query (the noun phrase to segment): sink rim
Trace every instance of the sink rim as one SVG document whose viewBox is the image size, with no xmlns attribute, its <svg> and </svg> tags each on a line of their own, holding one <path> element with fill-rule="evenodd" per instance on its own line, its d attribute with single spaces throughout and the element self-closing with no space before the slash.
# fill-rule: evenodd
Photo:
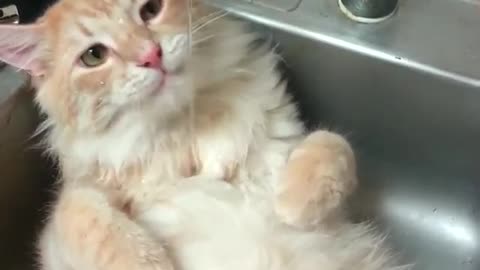
<svg viewBox="0 0 480 270">
<path fill-rule="evenodd" d="M 233 15 L 270 27 L 293 33 L 297 35 L 336 46 L 362 54 L 427 73 L 446 79 L 469 85 L 480 89 L 480 55 L 472 44 L 480 44 L 480 35 L 476 35 L 463 27 L 466 21 L 471 24 L 480 25 L 480 16 L 476 13 L 472 13 L 472 5 L 476 8 L 476 12 L 480 13 L 480 2 L 468 1 L 462 1 L 455 3 L 444 1 L 401 1 L 396 14 L 390 19 L 375 25 L 364 24 L 353 22 L 342 13 L 337 5 L 336 1 L 317 1 L 303 0 L 297 9 L 288 12 L 253 4 L 246 1 L 232 0 L 206 0 L 206 3 L 226 11 Z M 440 23 L 444 26 L 450 25 L 446 32 L 455 32 L 455 39 L 449 43 L 458 46 L 455 50 L 442 50 L 450 44 L 441 45 L 424 37 L 426 29 L 430 27 L 435 23 Z M 455 18 L 444 17 L 431 22 L 422 29 L 415 29 L 405 22 L 421 15 L 421 11 L 429 10 L 426 16 L 438 11 L 446 12 L 453 7 L 459 11 Z M 470 42 L 454 43 L 463 38 Z M 411 40 L 408 44 L 402 45 L 404 40 Z M 461 17 L 463 21 L 457 21 Z"/>
</svg>

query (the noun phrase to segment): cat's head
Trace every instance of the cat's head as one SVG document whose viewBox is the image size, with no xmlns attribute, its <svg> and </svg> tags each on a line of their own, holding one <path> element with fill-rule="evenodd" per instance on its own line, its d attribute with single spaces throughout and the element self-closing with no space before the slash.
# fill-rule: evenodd
<svg viewBox="0 0 480 270">
<path fill-rule="evenodd" d="M 33 25 L 0 26 L 0 59 L 11 65 L 29 72 L 38 83 L 37 100 L 44 111 L 58 124 L 97 132 L 108 127 L 116 118 L 129 111 L 156 109 L 156 114 L 168 117 L 183 107 L 187 106 L 194 94 L 189 84 L 189 76 L 186 68 L 189 50 L 188 42 L 189 26 L 188 0 L 61 0 L 51 8 Z M 195 0 L 192 0 L 194 11 L 196 7 Z"/>
</svg>

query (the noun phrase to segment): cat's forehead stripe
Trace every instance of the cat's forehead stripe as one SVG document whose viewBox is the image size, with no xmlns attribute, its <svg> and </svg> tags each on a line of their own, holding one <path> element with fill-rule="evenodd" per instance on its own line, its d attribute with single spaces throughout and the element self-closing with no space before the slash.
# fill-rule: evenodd
<svg viewBox="0 0 480 270">
<path fill-rule="evenodd" d="M 70 31 L 72 26 L 80 31 L 83 36 L 93 36 L 97 32 L 101 32 L 101 29 L 109 31 L 113 29 L 104 29 L 107 28 L 112 28 L 108 25 L 113 22 L 117 25 L 120 20 L 124 23 L 130 19 L 129 12 L 133 9 L 136 1 L 108 0 L 103 0 L 87 3 L 83 1 L 65 0 L 50 10 L 45 17 L 46 20 L 50 26 L 50 29 L 55 28 L 54 32 L 58 32 L 62 28 L 66 27 Z"/>
<path fill-rule="evenodd" d="M 93 17 L 99 17 L 104 16 L 109 17 L 115 9 L 120 7 L 114 2 L 119 2 L 116 0 L 106 0 L 88 1 L 68 0 L 64 0 L 57 5 L 52 7 L 48 13 L 47 12 L 47 17 L 51 17 L 52 14 L 59 13 L 61 14 L 63 18 L 68 17 L 75 18 L 80 16 Z M 59 17 L 58 15 L 53 17 Z"/>
<path fill-rule="evenodd" d="M 75 24 L 83 35 L 90 37 L 93 36 L 93 32 L 88 28 L 87 28 L 85 24 L 84 24 L 80 21 L 75 21 Z"/>
</svg>

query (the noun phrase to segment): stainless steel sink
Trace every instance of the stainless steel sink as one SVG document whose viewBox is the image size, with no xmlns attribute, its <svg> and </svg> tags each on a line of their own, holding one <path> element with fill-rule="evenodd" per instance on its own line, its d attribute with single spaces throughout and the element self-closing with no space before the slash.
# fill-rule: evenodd
<svg viewBox="0 0 480 270">
<path fill-rule="evenodd" d="M 284 59 L 287 73 L 291 80 L 291 88 L 301 107 L 306 121 L 313 127 L 326 127 L 346 134 L 358 152 L 361 188 L 352 202 L 352 216 L 357 220 L 372 220 L 390 236 L 390 242 L 405 262 L 415 264 L 414 270 L 480 270 L 480 52 L 479 48 L 480 0 L 401 0 L 396 15 L 378 24 L 361 24 L 350 20 L 340 11 L 336 0 L 304 0 L 293 10 L 283 10 L 237 0 L 210 0 L 212 4 L 230 11 L 234 15 L 252 23 L 253 28 L 264 33 L 270 39 L 278 43 L 277 47 Z"/>
<path fill-rule="evenodd" d="M 34 240 L 41 226 L 42 214 L 49 194 L 48 189 L 54 178 L 53 170 L 50 170 L 49 162 L 42 157 L 40 149 L 35 146 L 36 140 L 32 136 L 39 121 L 38 114 L 32 103 L 32 90 L 30 92 L 28 78 L 10 67 L 2 67 L 0 71 L 0 269 L 10 270 L 31 269 L 33 264 Z"/>
<path fill-rule="evenodd" d="M 311 127 L 326 127 L 346 134 L 358 153 L 361 188 L 352 202 L 352 218 L 360 221 L 371 220 L 389 235 L 389 241 L 405 263 L 415 263 L 414 270 L 480 270 L 480 143 L 480 37 L 478 30 L 480 23 L 480 0 L 401 0 L 398 10 L 392 18 L 377 24 L 360 24 L 350 20 L 340 12 L 335 0 L 207 0 L 213 4 L 230 11 L 232 15 L 251 22 L 252 28 L 279 43 L 277 48 L 285 60 L 285 71 L 291 79 L 291 89 L 301 106 L 304 117 Z M 38 120 L 29 94 L 23 91 L 14 98 L 5 96 L 6 78 L 13 78 L 14 71 L 2 70 L 0 77 L 0 269 L 30 269 L 34 234 L 41 225 L 41 218 L 54 174 L 37 150 L 28 147 L 34 143 L 28 138 Z"/>
</svg>

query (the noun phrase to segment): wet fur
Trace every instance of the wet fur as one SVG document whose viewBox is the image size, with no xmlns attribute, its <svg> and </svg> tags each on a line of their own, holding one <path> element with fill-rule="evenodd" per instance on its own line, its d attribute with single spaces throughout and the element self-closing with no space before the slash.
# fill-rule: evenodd
<svg viewBox="0 0 480 270">
<path fill-rule="evenodd" d="M 354 155 L 347 141 L 339 135 L 326 131 L 318 131 L 307 135 L 297 116 L 297 111 L 275 69 L 277 57 L 268 46 L 250 46 L 257 37 L 246 30 L 242 23 L 230 19 L 193 1 L 192 11 L 193 27 L 189 30 L 186 2 L 178 0 L 165 0 L 162 14 L 147 26 L 138 20 L 138 11 L 144 1 L 120 0 L 60 0 L 33 26 L 0 26 L 0 58 L 32 74 L 38 87 L 36 100 L 48 119 L 40 130 L 48 132 L 48 147 L 60 164 L 62 186 L 39 244 L 40 264 L 43 270 L 125 270 L 156 269 L 213 270 L 217 269 L 280 270 L 338 269 L 375 270 L 393 269 L 393 263 L 382 242 L 367 226 L 351 224 L 343 218 L 343 203 L 357 185 Z M 145 41 L 158 41 L 164 50 L 164 64 L 168 74 L 162 89 L 157 86 L 163 75 L 136 66 L 135 61 Z M 102 42 L 117 50 L 107 63 L 94 69 L 78 67 L 78 55 L 94 42 Z M 187 44 L 192 32 L 191 53 Z"/>
</svg>

